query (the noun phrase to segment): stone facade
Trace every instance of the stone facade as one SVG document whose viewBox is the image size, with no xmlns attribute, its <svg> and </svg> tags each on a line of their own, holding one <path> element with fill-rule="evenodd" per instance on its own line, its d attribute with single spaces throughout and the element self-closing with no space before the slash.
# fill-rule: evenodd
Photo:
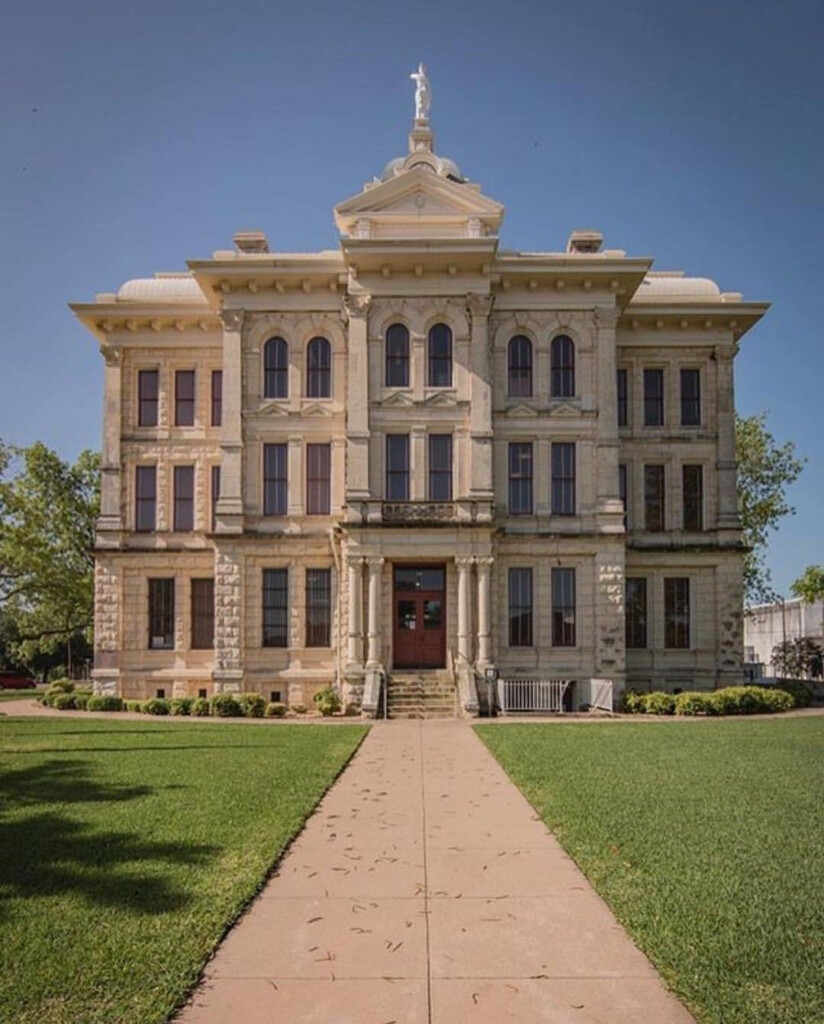
<svg viewBox="0 0 824 1024">
<path fill-rule="evenodd" d="M 651 271 L 651 260 L 604 248 L 596 232 L 573 232 L 563 252 L 522 253 L 498 248 L 503 209 L 436 153 L 428 120 L 414 122 L 408 154 L 335 210 L 340 249 L 307 254 L 271 252 L 262 232 L 240 233 L 232 250 L 188 262 L 188 271 L 128 282 L 117 292 L 71 307 L 99 341 L 106 365 L 102 503 L 97 539 L 95 684 L 131 697 L 246 689 L 305 704 L 322 684 L 338 686 L 349 704 L 371 708 L 380 676 L 396 674 L 416 630 L 441 660 L 422 667 L 457 681 L 464 711 L 478 709 L 478 681 L 490 667 L 505 677 L 611 679 L 616 687 L 711 687 L 739 680 L 742 671 L 741 540 L 736 507 L 732 362 L 741 336 L 767 309 L 704 279 Z M 429 578 L 442 588 L 434 598 L 403 601 L 403 586 L 425 588 Z M 428 568 L 443 570 L 443 577 L 401 577 Z"/>
</svg>

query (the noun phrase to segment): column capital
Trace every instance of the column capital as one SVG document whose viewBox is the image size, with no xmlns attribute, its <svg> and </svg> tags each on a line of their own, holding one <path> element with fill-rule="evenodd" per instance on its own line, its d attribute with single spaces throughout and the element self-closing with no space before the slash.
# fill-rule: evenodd
<svg viewBox="0 0 824 1024">
<path fill-rule="evenodd" d="M 385 560 L 382 556 L 369 556 L 364 558 L 365 564 L 369 567 L 370 571 L 375 571 L 380 569 Z"/>
<path fill-rule="evenodd" d="M 350 568 L 357 569 L 363 566 L 365 560 L 363 556 L 357 555 L 347 555 L 346 560 L 347 566 Z"/>
<path fill-rule="evenodd" d="M 108 345 L 100 345 L 100 353 L 104 360 L 107 367 L 120 367 L 122 360 L 122 350 L 119 348 L 115 348 Z"/>
<path fill-rule="evenodd" d="M 494 558 L 491 556 L 477 556 L 474 561 L 478 567 L 479 571 L 489 571 L 494 563 Z"/>
<path fill-rule="evenodd" d="M 372 295 L 367 293 L 357 294 L 358 295 L 348 294 L 343 298 L 343 311 L 346 318 L 350 320 L 355 319 L 365 319 L 368 315 L 372 302 Z"/>
<path fill-rule="evenodd" d="M 494 301 L 494 297 L 488 294 L 474 293 L 471 292 L 466 294 L 466 308 L 467 312 L 470 317 L 488 317 L 491 311 Z"/>
<path fill-rule="evenodd" d="M 218 316 L 225 330 L 229 331 L 238 332 L 241 330 L 244 318 L 244 311 L 240 310 L 232 310 L 222 309 L 218 312 Z"/>
<path fill-rule="evenodd" d="M 594 312 L 597 326 L 602 329 L 615 328 L 619 318 L 619 311 L 613 306 L 596 306 Z"/>
<path fill-rule="evenodd" d="M 470 568 L 475 561 L 474 556 L 456 556 L 454 560 L 459 569 L 465 569 Z"/>
</svg>

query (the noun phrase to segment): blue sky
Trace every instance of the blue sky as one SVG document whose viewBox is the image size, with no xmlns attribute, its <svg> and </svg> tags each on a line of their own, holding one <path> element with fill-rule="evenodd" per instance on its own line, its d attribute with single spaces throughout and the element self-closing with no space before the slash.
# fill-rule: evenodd
<svg viewBox="0 0 824 1024">
<path fill-rule="evenodd" d="M 811 562 L 824 562 L 821 522 L 824 501 L 822 291 L 824 140 L 822 65 L 824 6 L 815 2 L 624 0 L 388 3 L 177 0 L 30 2 L 5 8 L 0 81 L 3 143 L 0 161 L 1 299 L 5 322 L 0 397 L 0 438 L 21 444 L 40 438 L 67 456 L 99 444 L 102 368 L 95 341 L 73 318 L 65 304 L 116 289 L 125 278 L 184 268 L 184 261 L 230 246 L 233 233 L 244 226 L 265 229 L 274 248 L 308 250 L 336 245 L 330 208 L 404 151 L 414 92 L 407 74 L 423 58 L 433 83 L 432 117 L 437 149 L 508 208 L 501 243 L 508 248 L 558 249 L 574 226 L 601 229 L 609 246 L 656 258 L 656 269 L 682 269 L 716 279 L 723 289 L 774 303 L 769 316 L 744 338 L 736 367 L 738 409 L 745 414 L 765 410 L 778 440 L 794 440 L 808 467 L 790 495 L 799 513 L 784 524 L 771 545 L 769 564 L 781 592 Z"/>
</svg>

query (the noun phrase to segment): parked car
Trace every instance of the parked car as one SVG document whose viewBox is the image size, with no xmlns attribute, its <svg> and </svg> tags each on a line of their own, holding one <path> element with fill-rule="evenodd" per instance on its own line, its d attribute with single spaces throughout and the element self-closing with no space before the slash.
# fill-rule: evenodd
<svg viewBox="0 0 824 1024">
<path fill-rule="evenodd" d="M 10 689 L 14 690 L 21 689 L 32 689 L 36 687 L 36 681 L 25 675 L 24 673 L 11 670 L 0 670 L 0 689 Z"/>
</svg>

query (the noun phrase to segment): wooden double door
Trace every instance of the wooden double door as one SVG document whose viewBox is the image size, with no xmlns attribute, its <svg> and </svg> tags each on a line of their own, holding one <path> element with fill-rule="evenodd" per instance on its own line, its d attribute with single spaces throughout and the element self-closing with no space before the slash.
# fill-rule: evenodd
<svg viewBox="0 0 824 1024">
<path fill-rule="evenodd" d="M 446 648 L 446 574 L 445 565 L 395 565 L 393 572 L 393 664 L 395 668 L 445 668 Z"/>
</svg>

